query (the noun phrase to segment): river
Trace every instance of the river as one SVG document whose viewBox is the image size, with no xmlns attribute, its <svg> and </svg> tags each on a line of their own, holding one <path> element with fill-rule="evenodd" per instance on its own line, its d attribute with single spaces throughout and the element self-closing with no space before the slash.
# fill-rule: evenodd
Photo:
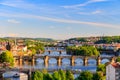
<svg viewBox="0 0 120 80">
<path fill-rule="evenodd" d="M 23 61 L 23 62 L 22 68 L 27 68 L 28 69 L 32 68 L 37 69 L 41 69 L 56 70 L 61 69 L 65 70 L 69 69 L 67 70 L 71 69 L 69 70 L 81 71 L 88 70 L 92 72 L 96 72 L 96 68 L 97 68 L 96 64 L 96 60 L 92 59 L 88 60 L 88 65 L 86 66 L 83 65 L 83 60 L 79 58 L 78 57 L 75 61 L 75 66 L 70 66 L 70 60 L 66 58 L 62 59 L 62 65 L 60 66 L 57 65 L 57 60 L 55 58 L 51 58 L 49 61 L 49 63 L 47 67 L 44 65 L 44 63 L 43 59 L 38 58 L 35 62 L 35 65 L 33 66 L 32 67 L 31 62 L 25 61 Z M 59 54 L 59 52 L 54 50 L 55 48 L 47 48 L 47 50 L 53 50 L 49 55 L 49 52 L 47 51 L 43 53 L 45 54 L 36 54 L 40 56 L 40 55 L 43 56 L 43 55 L 46 56 L 44 55 L 51 56 L 70 56 L 72 55 L 67 55 L 65 50 L 65 52 L 62 52 L 62 54 Z M 111 55 L 109 55 L 104 53 L 99 56 L 104 57 L 108 57 L 115 56 L 110 54 Z M 109 60 L 105 59 L 104 58 L 101 62 L 101 64 L 106 64 L 104 63 L 109 62 Z M 17 62 L 15 66 L 16 68 L 20 68 L 19 64 Z M 59 48 L 59 50 L 63 50 L 63 48 Z M 75 74 L 75 77 L 79 76 L 77 75 L 79 74 Z"/>
</svg>

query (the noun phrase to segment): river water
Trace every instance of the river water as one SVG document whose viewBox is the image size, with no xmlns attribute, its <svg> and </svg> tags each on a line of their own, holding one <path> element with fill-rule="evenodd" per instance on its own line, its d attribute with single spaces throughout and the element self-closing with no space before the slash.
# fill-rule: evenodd
<svg viewBox="0 0 120 80">
<path fill-rule="evenodd" d="M 53 58 L 52 57 L 49 61 L 49 64 L 47 68 L 44 64 L 44 63 L 43 59 L 38 58 L 35 62 L 35 65 L 33 66 L 32 67 L 31 62 L 25 61 L 23 63 L 22 68 L 27 68 L 28 69 L 32 68 L 37 69 L 41 69 L 56 70 L 61 69 L 65 70 L 69 70 L 70 68 L 70 70 L 81 71 L 88 70 L 92 72 L 96 72 L 96 68 L 97 68 L 96 64 L 96 60 L 92 59 L 89 59 L 88 62 L 88 66 L 83 66 L 83 60 L 79 58 L 75 60 L 75 66 L 70 66 L 70 60 L 66 58 L 62 59 L 62 65 L 60 66 L 57 65 L 57 60 Z M 42 55 L 52 56 L 70 56 L 72 55 L 67 55 L 65 50 L 65 52 L 61 52 L 63 53 L 60 55 L 59 52 L 55 51 L 54 51 L 49 54 L 48 51 L 46 52 L 43 53 L 45 54 L 38 54 L 40 57 L 40 55 L 44 56 Z M 99 56 L 104 57 L 108 57 L 115 56 L 110 54 L 111 55 L 109 55 L 104 53 Z M 101 62 L 101 64 L 106 64 L 104 63 L 109 62 L 109 60 L 105 59 L 104 58 Z M 21 67 L 17 64 L 19 63 L 16 63 L 15 67 L 19 68 Z M 53 50 L 56 48 L 49 48 L 46 50 Z M 59 50 L 63 50 L 63 48 L 59 48 Z M 75 74 L 75 77 L 79 75 L 77 74 Z"/>
<path fill-rule="evenodd" d="M 62 59 L 62 65 L 60 66 L 57 65 L 57 60 L 55 58 L 51 58 L 49 61 L 48 67 L 45 66 L 44 63 L 43 59 L 38 58 L 35 63 L 35 66 L 31 66 L 31 62 L 25 61 L 23 63 L 22 68 L 27 68 L 28 69 L 32 68 L 39 69 L 51 69 L 49 70 L 56 69 L 60 69 L 67 70 L 65 69 L 78 70 L 82 70 L 80 71 L 88 70 L 94 72 L 96 71 L 96 66 L 97 68 L 96 64 L 96 60 L 94 59 L 89 59 L 88 62 L 88 66 L 83 66 L 83 60 L 79 58 L 78 57 L 75 61 L 75 66 L 70 66 L 70 60 L 66 58 Z M 63 53 L 60 55 L 58 51 L 54 51 L 55 48 L 49 48 L 46 50 L 53 50 L 49 55 L 48 51 L 44 52 L 44 54 L 39 54 L 37 55 L 41 56 L 39 55 L 44 56 L 42 55 L 46 56 L 44 55 L 50 56 L 70 56 L 72 55 L 67 55 L 65 50 L 65 52 L 61 52 Z M 110 55 L 103 53 L 103 54 L 99 56 L 104 57 L 110 57 L 115 55 L 111 55 L 110 53 Z M 101 64 L 106 64 L 104 63 L 109 62 L 109 60 L 107 59 L 103 59 L 101 62 Z M 17 63 L 15 67 L 20 68 L 18 64 Z M 59 48 L 58 50 L 63 50 L 63 48 Z"/>
</svg>

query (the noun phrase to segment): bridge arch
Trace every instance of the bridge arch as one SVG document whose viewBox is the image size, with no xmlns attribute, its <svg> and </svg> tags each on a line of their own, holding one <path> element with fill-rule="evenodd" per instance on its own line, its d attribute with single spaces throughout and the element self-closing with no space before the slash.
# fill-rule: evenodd
<svg viewBox="0 0 120 80">
<path fill-rule="evenodd" d="M 44 63 L 44 59 L 42 58 L 37 58 L 36 61 L 38 63 Z"/>
<path fill-rule="evenodd" d="M 110 60 L 105 58 L 101 60 L 101 64 L 106 64 L 104 63 L 110 62 Z"/>
<path fill-rule="evenodd" d="M 55 58 L 49 58 L 49 62 L 48 60 L 49 64 L 56 64 L 57 63 L 57 59 Z"/>
<path fill-rule="evenodd" d="M 61 64 L 70 64 L 70 58 L 62 58 L 61 62 L 63 63 Z"/>
<path fill-rule="evenodd" d="M 84 62 L 83 59 L 79 58 L 76 58 L 75 61 L 75 65 L 83 65 Z"/>
</svg>

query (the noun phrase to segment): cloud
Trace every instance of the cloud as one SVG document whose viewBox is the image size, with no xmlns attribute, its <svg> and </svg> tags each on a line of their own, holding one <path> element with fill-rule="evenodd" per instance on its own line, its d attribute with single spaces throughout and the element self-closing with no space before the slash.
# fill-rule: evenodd
<svg viewBox="0 0 120 80">
<path fill-rule="evenodd" d="M 114 28 L 119 28 L 120 29 L 119 25 L 116 25 L 104 23 L 94 22 L 89 22 L 76 20 L 60 19 L 58 18 L 45 17 L 43 16 L 29 15 L 24 15 L 24 16 L 28 18 L 33 18 L 37 19 L 50 21 L 63 23 L 76 24 L 81 24 L 93 26 L 100 27 Z M 23 16 L 23 15 L 22 15 L 22 16 Z"/>
<path fill-rule="evenodd" d="M 12 19 L 11 19 L 6 20 L 10 23 L 12 23 L 16 24 L 21 23 L 19 21 Z"/>
<path fill-rule="evenodd" d="M 14 0 L 12 1 L 6 0 L 2 2 L 0 2 L 1 5 L 12 7 L 25 9 L 29 9 L 29 10 L 33 9 L 37 9 L 39 8 L 35 5 L 30 3 L 28 3 L 22 0 Z"/>
<path fill-rule="evenodd" d="M 96 10 L 92 12 L 78 12 L 78 14 L 87 15 L 93 15 L 98 14 L 102 14 L 104 12 L 101 10 Z"/>
<path fill-rule="evenodd" d="M 104 23 L 94 22 L 90 22 L 77 20 L 63 19 L 57 18 L 47 17 L 34 15 L 26 14 L 5 14 L 4 12 L 4 16 L 3 14 L 1 15 L 0 16 L 2 16 L 6 17 L 5 16 L 9 17 L 7 16 L 12 17 L 25 18 L 30 19 L 28 18 L 37 19 L 48 21 L 57 22 L 61 23 L 74 24 L 82 24 L 91 26 L 100 27 L 114 28 L 119 28 L 120 29 L 119 25 L 110 24 Z M 16 22 L 14 23 L 20 23 L 18 21 L 14 20 L 9 20 L 9 22 L 14 22 L 12 23 Z"/>
<path fill-rule="evenodd" d="M 91 13 L 94 14 L 99 14 L 103 12 L 101 10 L 97 10 Z"/>
<path fill-rule="evenodd" d="M 80 7 L 86 6 L 90 4 L 98 2 L 103 2 L 108 0 L 88 0 L 88 1 L 81 4 L 70 5 L 62 6 L 61 7 L 68 9 L 69 8 L 74 9 L 78 9 Z"/>
</svg>

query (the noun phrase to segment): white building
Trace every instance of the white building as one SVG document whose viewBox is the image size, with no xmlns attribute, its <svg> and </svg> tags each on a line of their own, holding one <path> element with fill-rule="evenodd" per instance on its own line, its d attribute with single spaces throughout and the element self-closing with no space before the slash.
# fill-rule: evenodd
<svg viewBox="0 0 120 80">
<path fill-rule="evenodd" d="M 107 65 L 106 68 L 106 80 L 120 80 L 120 63 L 114 63 Z"/>
</svg>

